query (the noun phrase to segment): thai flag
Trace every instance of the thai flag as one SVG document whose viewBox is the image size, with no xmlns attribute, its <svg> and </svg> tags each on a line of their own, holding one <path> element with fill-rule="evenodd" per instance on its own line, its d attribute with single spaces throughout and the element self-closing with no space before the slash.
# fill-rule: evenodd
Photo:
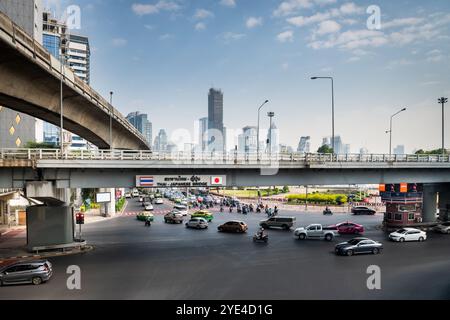
<svg viewBox="0 0 450 320">
<path fill-rule="evenodd" d="M 140 177 L 140 186 L 145 187 L 150 187 L 154 186 L 154 177 L 152 176 L 144 176 Z"/>
</svg>

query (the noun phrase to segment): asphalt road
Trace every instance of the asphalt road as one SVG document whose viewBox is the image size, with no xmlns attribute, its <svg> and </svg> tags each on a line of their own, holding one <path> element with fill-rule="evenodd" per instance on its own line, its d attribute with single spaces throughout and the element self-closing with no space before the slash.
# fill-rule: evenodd
<svg viewBox="0 0 450 320">
<path fill-rule="evenodd" d="M 51 281 L 41 286 L 13 286 L 0 288 L 0 299 L 210 299 L 219 300 L 242 299 L 412 299 L 450 299 L 450 240 L 448 236 L 430 233 L 428 242 L 399 244 L 387 241 L 386 236 L 378 227 L 381 223 L 382 216 L 352 216 L 344 214 L 325 217 L 317 214 L 281 212 L 280 215 L 297 216 L 297 226 L 305 226 L 311 223 L 322 223 L 327 225 L 350 220 L 364 225 L 367 229 L 366 236 L 384 242 L 385 248 L 383 254 L 346 257 L 335 256 L 333 249 L 336 243 L 352 238 L 344 236 L 331 243 L 320 241 L 300 241 L 293 239 L 293 231 L 269 230 L 270 240 L 268 245 L 252 243 L 252 237 L 264 215 L 253 214 L 245 216 L 239 214 L 217 213 L 208 230 L 188 230 L 182 225 L 165 225 L 161 215 L 156 215 L 156 222 L 149 229 L 130 215 L 84 226 L 84 236 L 96 249 L 83 255 L 62 257 L 51 259 L 55 273 Z M 226 221 L 235 219 L 246 221 L 250 228 L 248 234 L 223 234 L 217 232 L 217 226 Z M 78 265 L 81 269 L 82 290 L 69 291 L 66 285 L 67 277 L 66 270 L 69 265 Z M 370 291 L 367 287 L 367 268 L 374 264 L 381 268 L 381 290 Z M 131 212 L 142 210 L 139 203 L 131 201 L 126 211 Z M 157 211 L 169 210 L 171 205 L 154 206 Z"/>
</svg>

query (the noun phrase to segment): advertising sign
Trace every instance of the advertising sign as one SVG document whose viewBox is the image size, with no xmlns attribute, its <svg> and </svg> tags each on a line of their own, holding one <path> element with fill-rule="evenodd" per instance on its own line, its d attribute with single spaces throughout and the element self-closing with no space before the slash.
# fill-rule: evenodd
<svg viewBox="0 0 450 320">
<path fill-rule="evenodd" d="M 96 203 L 107 203 L 111 202 L 111 193 L 97 193 L 96 196 Z"/>
<path fill-rule="evenodd" d="M 214 187 L 219 187 L 226 186 L 226 176 L 197 175 L 168 176 L 159 175 L 151 176 L 143 176 L 139 175 L 141 176 L 136 176 L 136 187 L 141 187 L 168 188 L 191 188 Z"/>
</svg>

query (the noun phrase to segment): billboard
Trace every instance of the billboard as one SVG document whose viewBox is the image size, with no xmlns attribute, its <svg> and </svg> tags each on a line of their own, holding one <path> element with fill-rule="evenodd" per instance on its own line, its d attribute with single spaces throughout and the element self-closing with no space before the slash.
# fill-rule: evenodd
<svg viewBox="0 0 450 320">
<path fill-rule="evenodd" d="M 151 188 L 153 187 L 158 188 L 190 188 L 213 187 L 219 187 L 226 186 L 226 176 L 200 175 L 181 175 L 177 176 L 149 175 L 140 175 L 136 177 L 136 187 Z"/>
<path fill-rule="evenodd" d="M 96 196 L 96 203 L 107 203 L 111 202 L 111 193 L 97 193 Z"/>
</svg>

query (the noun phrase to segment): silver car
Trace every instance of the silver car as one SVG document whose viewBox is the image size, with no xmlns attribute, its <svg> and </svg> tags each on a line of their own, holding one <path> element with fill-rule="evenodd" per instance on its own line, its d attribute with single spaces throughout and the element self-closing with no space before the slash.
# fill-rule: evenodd
<svg viewBox="0 0 450 320">
<path fill-rule="evenodd" d="M 199 229 L 207 229 L 208 227 L 208 222 L 203 218 L 192 218 L 186 223 L 186 227 L 188 228 Z"/>
<path fill-rule="evenodd" d="M 11 264 L 0 268 L 0 286 L 6 285 L 17 284 L 30 284 L 39 285 L 45 282 L 49 281 L 53 274 L 52 267 L 51 263 L 45 259 L 41 261 L 36 261 L 20 262 Z"/>
</svg>

